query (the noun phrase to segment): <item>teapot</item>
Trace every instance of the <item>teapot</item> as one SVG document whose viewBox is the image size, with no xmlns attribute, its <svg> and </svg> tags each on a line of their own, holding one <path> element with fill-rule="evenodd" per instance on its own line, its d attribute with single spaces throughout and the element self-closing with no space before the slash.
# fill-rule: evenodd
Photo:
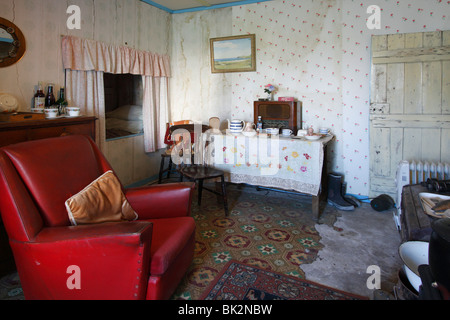
<svg viewBox="0 0 450 320">
<path fill-rule="evenodd" d="M 232 120 L 227 120 L 228 122 L 229 129 L 231 133 L 240 133 L 243 131 L 245 123 L 243 120 L 239 120 L 236 119 Z"/>
</svg>

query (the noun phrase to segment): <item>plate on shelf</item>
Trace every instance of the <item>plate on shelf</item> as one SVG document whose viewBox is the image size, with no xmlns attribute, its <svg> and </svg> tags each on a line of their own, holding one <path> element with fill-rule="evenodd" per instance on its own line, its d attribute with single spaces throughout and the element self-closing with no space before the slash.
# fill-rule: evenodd
<svg viewBox="0 0 450 320">
<path fill-rule="evenodd" d="M 18 102 L 16 98 L 11 95 L 7 94 L 4 94 L 0 93 L 0 112 L 5 113 L 12 113 L 18 110 Z"/>
</svg>

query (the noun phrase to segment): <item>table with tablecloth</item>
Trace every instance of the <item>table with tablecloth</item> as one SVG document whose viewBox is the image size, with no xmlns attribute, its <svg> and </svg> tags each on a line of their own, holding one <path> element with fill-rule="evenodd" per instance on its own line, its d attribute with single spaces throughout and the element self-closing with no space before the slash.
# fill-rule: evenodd
<svg viewBox="0 0 450 320">
<path fill-rule="evenodd" d="M 210 152 L 207 161 L 215 167 L 224 171 L 228 181 L 234 183 L 244 183 L 257 186 L 291 190 L 313 196 L 313 209 L 315 218 L 319 218 L 318 205 L 319 198 L 323 185 L 323 174 L 326 169 L 326 146 L 333 138 L 332 134 L 315 141 L 310 141 L 303 138 L 262 134 L 252 137 L 248 137 L 241 134 L 237 135 L 223 134 L 212 134 L 211 139 Z"/>
</svg>

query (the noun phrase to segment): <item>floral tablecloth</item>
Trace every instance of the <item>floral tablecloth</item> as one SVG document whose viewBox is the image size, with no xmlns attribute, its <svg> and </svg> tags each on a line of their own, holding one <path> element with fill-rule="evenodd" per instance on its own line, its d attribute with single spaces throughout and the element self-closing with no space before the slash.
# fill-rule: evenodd
<svg viewBox="0 0 450 320">
<path fill-rule="evenodd" d="M 264 134 L 252 137 L 228 135 L 213 135 L 211 139 L 212 150 L 209 154 L 209 163 L 215 167 L 224 171 L 229 182 L 279 188 L 317 196 L 319 192 L 324 161 L 324 147 L 334 136 L 328 136 L 316 141 L 311 141 L 280 136 L 269 136 Z"/>
</svg>

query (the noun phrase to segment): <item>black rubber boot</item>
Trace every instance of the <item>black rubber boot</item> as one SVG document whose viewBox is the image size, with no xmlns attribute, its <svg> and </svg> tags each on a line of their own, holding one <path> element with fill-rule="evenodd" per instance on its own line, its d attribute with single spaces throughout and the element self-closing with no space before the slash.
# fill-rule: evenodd
<svg viewBox="0 0 450 320">
<path fill-rule="evenodd" d="M 328 197 L 327 202 L 331 205 L 336 207 L 337 209 L 345 211 L 353 211 L 355 208 L 355 206 L 346 201 L 342 195 L 342 181 L 341 183 L 342 178 L 340 175 L 334 174 L 328 174 Z"/>
<path fill-rule="evenodd" d="M 341 186 L 342 186 L 341 190 L 341 194 L 345 201 L 354 206 L 355 208 L 363 206 L 362 205 L 362 203 L 356 198 L 346 193 L 346 183 L 344 182 L 342 182 Z"/>
</svg>

